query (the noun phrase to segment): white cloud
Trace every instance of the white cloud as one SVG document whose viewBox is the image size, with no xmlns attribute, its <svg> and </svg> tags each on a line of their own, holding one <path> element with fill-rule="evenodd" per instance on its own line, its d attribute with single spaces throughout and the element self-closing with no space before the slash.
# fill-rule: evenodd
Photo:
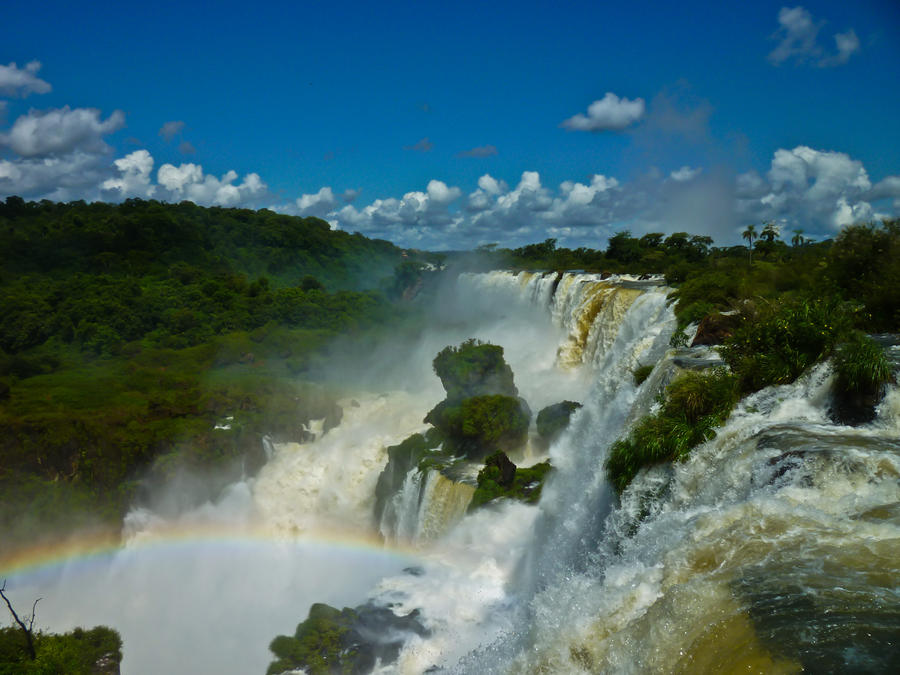
<svg viewBox="0 0 900 675">
<path fill-rule="evenodd" d="M 702 169 L 700 168 L 692 168 L 686 165 L 679 169 L 670 173 L 670 178 L 677 182 L 683 182 L 692 180 L 699 175 Z"/>
<path fill-rule="evenodd" d="M 819 64 L 823 66 L 830 66 L 841 65 L 847 62 L 852 54 L 858 51 L 860 47 L 860 42 L 854 30 L 852 29 L 843 34 L 839 33 L 834 35 L 837 51 L 833 56 L 827 57 Z"/>
<path fill-rule="evenodd" d="M 156 191 L 156 185 L 151 183 L 151 174 L 155 160 L 146 149 L 140 149 L 112 162 L 118 171 L 118 176 L 103 181 L 101 188 L 105 199 L 116 201 L 132 197 L 149 198 L 153 196 Z"/>
<path fill-rule="evenodd" d="M 171 121 L 167 122 L 159 129 L 158 134 L 161 137 L 167 142 L 169 142 L 182 131 L 185 125 L 183 121 L 178 120 L 176 121 Z"/>
<path fill-rule="evenodd" d="M 11 62 L 8 66 L 0 65 L 0 95 L 14 97 L 26 97 L 32 93 L 42 94 L 50 92 L 52 88 L 50 84 L 36 76 L 42 64 L 38 61 L 31 61 L 22 69 L 18 68 L 15 62 Z"/>
<path fill-rule="evenodd" d="M 334 207 L 336 203 L 335 197 L 331 188 L 326 186 L 322 188 L 315 194 L 305 194 L 296 200 L 296 203 L 298 215 L 305 216 L 314 216 L 321 217 L 327 215 Z"/>
<path fill-rule="evenodd" d="M 791 150 L 780 149 L 775 152 L 765 182 L 759 176 L 748 174 L 738 177 L 739 195 L 738 209 L 747 216 L 754 216 L 756 220 L 779 220 L 811 230 L 836 229 L 852 223 L 871 219 L 874 213 L 869 202 L 872 197 L 872 184 L 862 162 L 853 159 L 845 153 L 815 150 L 806 146 L 798 146 Z M 891 186 L 883 181 L 878 186 Z"/>
<path fill-rule="evenodd" d="M 71 109 L 66 106 L 60 109 L 51 109 L 44 111 L 33 110 L 17 119 L 8 133 L 0 134 L 0 145 L 6 145 L 20 156 L 26 158 L 35 157 L 58 156 L 78 150 L 90 153 L 102 153 L 109 149 L 102 137 L 121 129 L 125 123 L 124 113 L 116 109 L 105 121 L 101 121 L 99 110 L 91 108 L 81 108 Z"/>
<path fill-rule="evenodd" d="M 243 205 L 263 196 L 268 188 L 256 173 L 248 173 L 241 183 L 235 184 L 239 174 L 233 170 L 228 171 L 219 179 L 212 175 L 205 175 L 201 166 L 192 163 L 182 164 L 177 167 L 169 163 L 161 165 L 157 173 L 157 181 L 176 199 L 187 199 L 201 205 L 214 205 L 230 207 Z"/>
<path fill-rule="evenodd" d="M 781 7 L 778 16 L 779 27 L 774 36 L 780 43 L 769 53 L 768 58 L 773 65 L 780 65 L 790 60 L 796 63 L 813 63 L 821 67 L 827 67 L 841 65 L 847 62 L 852 54 L 859 50 L 860 44 L 858 37 L 852 28 L 844 33 L 836 33 L 834 36 L 836 51 L 829 54 L 818 44 L 818 35 L 825 22 L 815 21 L 809 11 L 802 7 L 798 6 L 793 8 Z"/>
<path fill-rule="evenodd" d="M 48 199 L 56 201 L 65 201 L 97 198 L 97 186 L 110 174 L 110 166 L 106 156 L 77 150 L 64 156 L 36 158 L 20 158 L 13 160 L 0 160 L 0 196 L 17 195 L 27 199 Z"/>
<path fill-rule="evenodd" d="M 639 120 L 645 113 L 645 102 L 641 97 L 632 101 L 626 98 L 620 98 L 612 92 L 607 92 L 603 99 L 595 101 L 588 107 L 587 115 L 580 113 L 562 122 L 561 126 L 570 130 L 585 131 L 621 131 Z"/>
</svg>

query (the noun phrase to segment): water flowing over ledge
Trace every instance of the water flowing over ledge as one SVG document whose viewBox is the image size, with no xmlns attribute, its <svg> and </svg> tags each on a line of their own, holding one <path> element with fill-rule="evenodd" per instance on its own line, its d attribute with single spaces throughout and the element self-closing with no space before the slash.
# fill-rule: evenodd
<svg viewBox="0 0 900 675">
<path fill-rule="evenodd" d="M 235 483 L 215 501 L 175 516 L 135 509 L 125 521 L 125 546 L 94 558 L 92 565 L 71 559 L 51 570 L 22 572 L 23 594 L 45 595 L 40 618 L 55 629 L 82 623 L 108 623 L 120 629 L 125 639 L 124 672 L 263 672 L 268 641 L 278 633 L 290 633 L 314 601 L 353 606 L 367 600 L 403 615 L 416 609 L 429 634 L 409 634 L 396 662 L 379 666 L 379 672 L 421 673 L 431 668 L 454 673 L 554 672 L 565 673 L 880 671 L 899 669 L 900 594 L 900 391 L 892 387 L 870 425 L 854 428 L 835 425 L 828 415 L 833 377 L 829 364 L 821 364 L 793 384 L 765 389 L 742 401 L 713 439 L 695 449 L 686 462 L 645 471 L 618 497 L 602 468 L 610 445 L 655 404 L 656 395 L 692 360 L 715 362 L 714 349 L 672 350 L 668 341 L 676 325 L 661 279 L 567 273 L 492 272 L 458 277 L 446 323 L 423 335 L 423 347 L 405 354 L 411 378 L 405 391 L 363 392 L 343 402 L 342 424 L 306 444 L 273 445 L 268 463 L 256 478 Z M 472 336 L 504 346 L 521 394 L 535 408 L 569 398 L 583 403 L 566 431 L 546 449 L 529 445 L 520 461 L 551 460 L 554 469 L 537 507 L 506 500 L 469 512 L 473 476 L 411 471 L 392 499 L 392 524 L 373 517 L 375 483 L 387 460 L 385 448 L 424 428 L 422 417 L 436 403 L 434 386 L 421 382 L 437 349 Z M 631 375 L 637 365 L 656 365 L 639 388 Z"/>
</svg>

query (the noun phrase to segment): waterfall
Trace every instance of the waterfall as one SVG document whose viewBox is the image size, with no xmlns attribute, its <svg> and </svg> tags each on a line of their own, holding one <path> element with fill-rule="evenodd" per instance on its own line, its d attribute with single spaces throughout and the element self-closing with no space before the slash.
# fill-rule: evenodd
<svg viewBox="0 0 900 675">
<path fill-rule="evenodd" d="M 419 511 L 418 523 L 414 538 L 417 543 L 425 543 L 437 539 L 451 527 L 462 519 L 475 491 L 474 486 L 449 479 L 438 470 L 430 470 L 427 475 L 426 482 Z"/>
<path fill-rule="evenodd" d="M 714 348 L 670 349 L 675 320 L 660 280 L 572 273 L 496 272 L 460 275 L 447 304 L 413 349 L 400 348 L 403 367 L 391 368 L 413 380 L 406 391 L 356 391 L 342 402 L 343 419 L 326 433 L 316 428 L 304 444 L 265 444 L 269 460 L 256 477 L 235 483 L 214 501 L 175 515 L 136 508 L 124 522 L 124 546 L 91 564 L 66 567 L 54 581 L 39 573 L 26 578 L 25 593 L 45 597 L 39 619 L 54 631 L 77 623 L 106 623 L 121 629 L 126 645 L 122 672 L 263 672 L 273 636 L 292 632 L 315 600 L 348 607 L 366 601 L 404 615 L 417 609 L 428 634 L 410 636 L 395 663 L 380 665 L 380 673 L 526 673 L 765 672 L 894 672 L 900 670 L 897 637 L 900 630 L 900 389 L 891 387 L 872 423 L 855 429 L 834 424 L 828 416 L 834 377 L 829 364 L 820 364 L 793 384 L 764 389 L 741 402 L 713 439 L 694 449 L 687 461 L 643 471 L 620 496 L 607 483 L 603 466 L 610 445 L 656 405 L 656 397 L 680 371 L 718 363 Z M 553 467 L 537 506 L 501 499 L 469 512 L 476 463 L 451 472 L 406 465 L 396 471 L 378 520 L 373 519 L 376 482 L 387 461 L 387 448 L 424 429 L 422 418 L 441 396 L 429 364 L 439 349 L 472 337 L 502 345 L 521 394 L 534 410 L 567 399 L 583 403 L 564 432 L 548 447 L 534 445 L 534 462 L 549 458 Z M 639 365 L 656 365 L 642 385 L 635 386 L 631 372 Z"/>
</svg>

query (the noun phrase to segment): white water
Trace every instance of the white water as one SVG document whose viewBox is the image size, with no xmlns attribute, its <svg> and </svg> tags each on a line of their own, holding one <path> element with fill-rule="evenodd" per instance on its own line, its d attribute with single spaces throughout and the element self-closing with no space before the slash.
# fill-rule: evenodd
<svg viewBox="0 0 900 675">
<path fill-rule="evenodd" d="M 900 607 L 896 580 L 900 577 L 900 392 L 891 390 L 872 426 L 856 429 L 835 426 L 827 418 L 830 371 L 824 365 L 796 384 L 762 391 L 742 403 L 716 437 L 670 471 L 660 467 L 637 477 L 618 505 L 601 469 L 609 444 L 652 405 L 652 394 L 675 370 L 664 360 L 638 391 L 630 370 L 664 357 L 674 322 L 662 289 L 581 275 L 490 274 L 461 276 L 458 294 L 447 299 L 448 325 L 404 353 L 408 390 L 361 395 L 345 403 L 342 424 L 309 445 L 280 445 L 256 479 L 233 485 L 219 500 L 169 520 L 138 510 L 125 522 L 125 547 L 112 556 L 25 578 L 15 592 L 20 605 L 42 594 L 38 623 L 56 630 L 105 622 L 124 634 L 124 673 L 264 672 L 269 641 L 278 633 L 291 633 L 313 602 L 353 606 L 369 599 L 392 606 L 399 615 L 418 608 L 431 636 L 412 638 L 386 672 L 421 673 L 434 665 L 451 672 L 796 672 L 802 663 L 796 646 L 765 621 L 780 617 L 792 635 L 826 614 L 862 613 L 860 606 Z M 411 472 L 394 502 L 402 516 L 388 541 L 414 546 L 415 554 L 322 542 L 324 536 L 358 540 L 379 530 L 372 517 L 374 485 L 386 459 L 384 448 L 423 428 L 422 417 L 442 396 L 429 364 L 437 350 L 470 336 L 504 346 L 521 394 L 534 410 L 567 398 L 583 402 L 568 431 L 548 450 L 555 469 L 538 507 L 502 501 L 465 516 L 465 491 L 438 474 Z M 172 542 L 171 529 L 233 533 L 236 539 Z M 877 637 L 897 626 L 888 610 L 869 625 Z M 836 661 L 806 653 L 807 664 L 823 666 Z M 793 597 L 802 611 L 772 599 Z M 857 599 L 835 598 L 838 587 Z M 395 386 L 395 374 L 375 377 Z"/>
</svg>

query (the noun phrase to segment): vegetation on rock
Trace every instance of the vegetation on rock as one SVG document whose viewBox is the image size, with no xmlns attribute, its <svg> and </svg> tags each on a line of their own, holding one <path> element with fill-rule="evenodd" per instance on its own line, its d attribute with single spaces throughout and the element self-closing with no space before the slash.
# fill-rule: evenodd
<svg viewBox="0 0 900 675">
<path fill-rule="evenodd" d="M 510 451 L 523 445 L 526 441 L 530 419 L 530 412 L 522 400 L 511 396 L 495 394 L 468 397 L 455 404 L 445 402 L 435 407 L 426 417 L 426 421 L 434 425 L 444 438 L 447 448 L 470 459 L 479 459 L 497 450 Z"/>
<path fill-rule="evenodd" d="M 547 442 L 551 442 L 553 440 L 568 427 L 571 416 L 576 410 L 582 407 L 580 403 L 566 400 L 559 403 L 547 406 L 538 413 L 536 420 L 536 429 L 539 436 Z"/>
<path fill-rule="evenodd" d="M 660 463 L 681 460 L 687 457 L 692 448 L 714 436 L 716 427 L 722 424 L 739 398 L 737 378 L 721 367 L 708 372 L 686 372 L 671 383 L 665 392 L 660 411 L 642 418 L 627 436 L 612 444 L 606 464 L 607 475 L 618 491 L 624 490 L 642 468 Z"/>
<path fill-rule="evenodd" d="M 503 498 L 515 499 L 531 504 L 539 502 L 544 481 L 551 468 L 549 460 L 526 468 L 520 468 L 513 464 L 504 452 L 497 452 L 486 458 L 484 467 L 479 472 L 477 479 L 477 488 L 469 505 L 469 511 L 474 510 L 496 499 Z"/>
<path fill-rule="evenodd" d="M 267 668 L 267 675 L 276 675 L 303 669 L 310 675 L 360 675 L 371 672 L 379 660 L 384 665 L 395 661 L 406 638 L 411 634 L 424 635 L 429 633 L 418 620 L 416 611 L 404 616 L 397 616 L 388 608 L 365 605 L 353 609 L 347 608 L 340 610 L 322 603 L 311 605 L 308 618 L 299 624 L 293 636 L 278 635 L 270 644 L 270 649 L 277 659 Z"/>
<path fill-rule="evenodd" d="M 733 336 L 726 340 L 720 351 L 727 364 L 738 377 L 741 391 L 747 393 L 775 384 L 785 384 L 793 381 L 810 366 L 831 354 L 839 342 L 850 334 L 853 319 L 848 307 L 832 299 L 810 300 L 798 299 L 756 304 L 749 302 L 745 304 Z"/>
<path fill-rule="evenodd" d="M 839 423 L 855 425 L 870 422 L 875 416 L 875 408 L 884 396 L 887 384 L 893 380 L 892 367 L 883 349 L 872 339 L 860 332 L 854 331 L 847 341 L 839 346 L 834 358 L 836 377 L 832 415 Z"/>
<path fill-rule="evenodd" d="M 447 393 L 447 400 L 453 402 L 474 396 L 497 394 L 514 397 L 518 395 L 513 379 L 512 370 L 505 361 L 502 347 L 471 339 L 462 343 L 459 347 L 449 346 L 438 353 L 433 362 L 433 367 Z"/>
</svg>

